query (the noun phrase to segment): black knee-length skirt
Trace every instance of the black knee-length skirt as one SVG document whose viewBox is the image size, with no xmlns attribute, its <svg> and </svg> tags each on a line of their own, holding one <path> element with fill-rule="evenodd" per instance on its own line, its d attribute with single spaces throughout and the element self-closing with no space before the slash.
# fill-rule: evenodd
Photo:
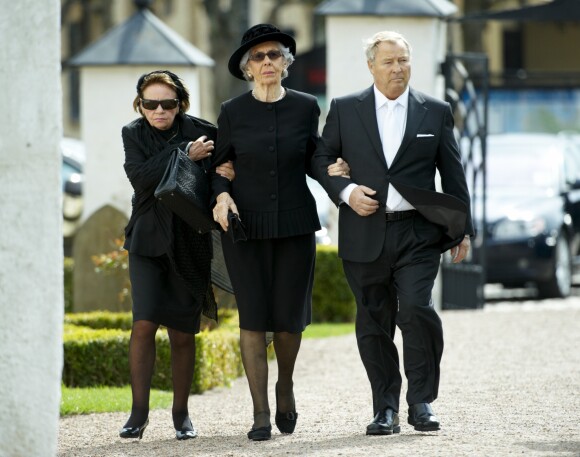
<svg viewBox="0 0 580 457">
<path fill-rule="evenodd" d="M 171 264 L 167 255 L 152 257 L 129 253 L 129 271 L 131 283 L 133 321 L 142 320 L 148 320 L 172 329 L 195 334 L 200 331 L 200 324 L 202 305 L 187 288 L 185 283 L 177 274 Z"/>
<path fill-rule="evenodd" d="M 312 294 L 315 260 L 315 234 L 303 235 L 284 238 L 242 241 L 234 244 L 228 234 L 222 234 L 222 245 L 227 268 L 233 287 L 239 312 L 240 326 L 243 330 L 300 333 L 311 323 Z"/>
</svg>

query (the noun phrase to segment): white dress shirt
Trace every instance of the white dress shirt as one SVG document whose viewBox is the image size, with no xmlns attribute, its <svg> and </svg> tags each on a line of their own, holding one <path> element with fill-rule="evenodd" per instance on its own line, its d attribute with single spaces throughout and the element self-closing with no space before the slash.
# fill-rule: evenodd
<svg viewBox="0 0 580 457">
<path fill-rule="evenodd" d="M 395 100 L 390 100 L 381 93 L 374 85 L 375 103 L 377 122 L 387 166 L 390 166 L 401 144 L 406 125 L 409 90 L 409 87 Z M 389 183 L 388 195 L 386 205 L 386 211 L 403 211 L 415 209 L 412 205 L 402 197 L 398 191 Z M 341 200 L 349 204 L 350 193 L 358 186 L 355 184 L 351 184 L 341 191 L 340 196 Z M 388 114 L 389 105 L 393 112 Z M 386 118 L 388 115 L 395 116 L 391 119 Z"/>
</svg>

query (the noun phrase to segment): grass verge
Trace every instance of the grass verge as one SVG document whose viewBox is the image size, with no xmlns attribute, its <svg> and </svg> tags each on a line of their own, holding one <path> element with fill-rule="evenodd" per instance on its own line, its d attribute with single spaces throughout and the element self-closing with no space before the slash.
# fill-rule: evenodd
<svg viewBox="0 0 580 457">
<path fill-rule="evenodd" d="M 60 416 L 82 414 L 125 411 L 129 412 L 131 409 L 131 390 L 130 386 L 120 387 L 106 387 L 72 388 L 62 386 L 61 393 Z M 171 392 L 152 389 L 150 399 L 150 409 L 168 408 L 171 407 L 173 394 Z"/>
</svg>

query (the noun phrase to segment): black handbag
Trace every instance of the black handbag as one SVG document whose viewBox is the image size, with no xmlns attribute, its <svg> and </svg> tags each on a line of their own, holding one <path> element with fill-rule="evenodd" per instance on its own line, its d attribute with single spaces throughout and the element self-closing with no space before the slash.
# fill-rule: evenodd
<svg viewBox="0 0 580 457">
<path fill-rule="evenodd" d="M 245 228 L 238 215 L 230 210 L 228 213 L 228 228 L 227 232 L 231 239 L 234 243 L 247 240 L 247 236 L 245 232 Z"/>
<path fill-rule="evenodd" d="M 163 176 L 154 193 L 155 197 L 169 208 L 189 225 L 198 233 L 206 233 L 217 227 L 211 216 L 209 205 L 209 178 L 203 164 L 198 164 L 191 160 L 183 150 L 176 148 L 170 152 L 171 156 Z"/>
</svg>

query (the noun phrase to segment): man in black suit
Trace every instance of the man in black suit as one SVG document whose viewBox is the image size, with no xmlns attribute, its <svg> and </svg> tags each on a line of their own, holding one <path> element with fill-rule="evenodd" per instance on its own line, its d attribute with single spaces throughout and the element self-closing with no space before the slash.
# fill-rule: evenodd
<svg viewBox="0 0 580 457">
<path fill-rule="evenodd" d="M 433 306 L 431 293 L 439 267 L 441 252 L 451 248 L 452 261 L 459 262 L 468 254 L 473 229 L 469 210 L 470 199 L 457 143 L 453 133 L 454 122 L 449 104 L 428 96 L 408 87 L 411 71 L 411 47 L 401 34 L 386 31 L 378 33 L 368 40 L 366 47 L 367 64 L 374 80 L 373 86 L 357 93 L 332 100 L 322 138 L 313 160 L 316 177 L 339 208 L 339 255 L 342 259 L 346 276 L 357 302 L 356 334 L 360 355 L 370 381 L 373 397 L 374 420 L 368 425 L 366 433 L 370 435 L 389 435 L 400 431 L 398 412 L 401 386 L 398 352 L 393 340 L 396 323 L 402 333 L 405 373 L 408 381 L 407 400 L 409 407 L 408 422 L 418 431 L 437 431 L 441 426 L 430 405 L 437 398 L 443 342 L 442 323 Z M 328 176 L 325 169 L 339 158 L 344 159 L 350 166 L 350 178 Z M 437 192 L 435 186 L 436 169 L 440 174 L 443 193 Z"/>
</svg>

